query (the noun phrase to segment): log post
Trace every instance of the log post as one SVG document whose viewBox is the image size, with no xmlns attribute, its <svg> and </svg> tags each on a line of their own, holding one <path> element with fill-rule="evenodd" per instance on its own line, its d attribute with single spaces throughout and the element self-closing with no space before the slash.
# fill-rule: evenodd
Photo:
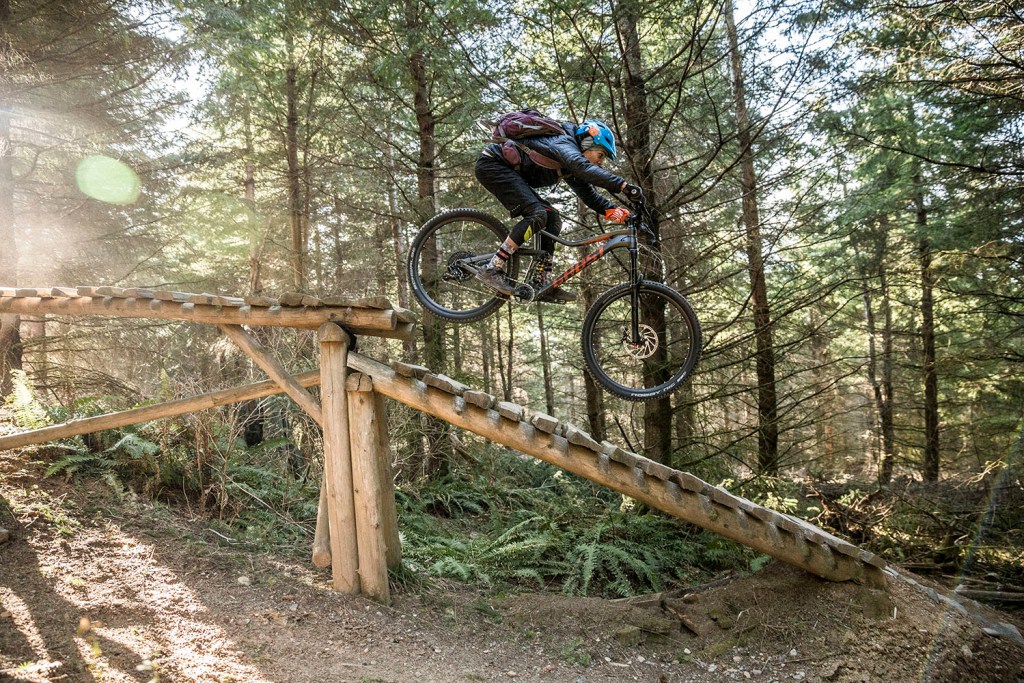
<svg viewBox="0 0 1024 683">
<path fill-rule="evenodd" d="M 312 563 L 321 570 L 331 566 L 332 562 L 330 543 L 329 514 L 326 474 L 326 470 L 321 482 L 312 554 Z"/>
<path fill-rule="evenodd" d="M 347 379 L 350 436 L 360 583 L 362 592 L 385 604 L 390 604 L 387 567 L 387 546 L 384 534 L 384 494 L 379 461 L 381 457 L 380 422 L 373 393 L 373 383 L 369 376 L 354 372 Z"/>
<path fill-rule="evenodd" d="M 324 477 L 327 483 L 327 500 L 333 585 L 336 590 L 352 594 L 360 592 L 353 492 L 352 468 L 349 437 L 349 421 L 346 390 L 347 362 L 350 341 L 348 333 L 334 323 L 325 323 L 319 330 L 321 357 L 321 405 L 323 420 L 325 467 Z"/>
<path fill-rule="evenodd" d="M 379 441 L 377 461 L 380 472 L 383 533 L 387 549 L 387 566 L 391 569 L 397 569 L 401 564 L 401 549 L 395 497 L 394 480 L 391 463 L 390 441 L 388 431 L 388 415 L 383 394 L 375 391 L 373 394 Z"/>
</svg>

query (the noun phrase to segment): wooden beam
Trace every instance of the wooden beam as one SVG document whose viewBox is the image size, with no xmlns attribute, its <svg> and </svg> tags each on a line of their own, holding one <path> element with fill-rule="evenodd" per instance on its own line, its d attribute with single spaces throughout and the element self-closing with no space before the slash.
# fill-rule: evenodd
<svg viewBox="0 0 1024 683">
<path fill-rule="evenodd" d="M 236 345 L 240 348 L 274 381 L 279 384 L 286 393 L 323 428 L 323 418 L 321 408 L 315 397 L 295 382 L 289 372 L 274 358 L 268 354 L 260 342 L 238 325 L 232 325 L 221 324 L 217 326 L 228 335 Z"/>
<path fill-rule="evenodd" d="M 137 298 L 99 297 L 62 297 L 54 298 L 19 296 L 0 296 L 0 313 L 11 313 L 41 315 L 100 316 L 157 318 L 216 324 L 249 325 L 288 327 L 315 330 L 327 322 L 333 322 L 356 334 L 411 339 L 414 324 L 399 320 L 400 314 L 393 309 L 385 310 L 348 307 L 291 307 L 223 306 L 182 301 Z"/>
<path fill-rule="evenodd" d="M 359 593 L 358 556 L 355 520 L 347 393 L 345 385 L 350 341 L 349 335 L 335 323 L 326 323 L 319 330 L 321 358 L 321 375 L 325 469 L 327 488 L 329 527 L 333 584 L 336 590 L 352 594 Z"/>
<path fill-rule="evenodd" d="M 347 378 L 349 421 L 358 563 L 361 592 L 385 604 L 390 604 L 388 579 L 387 548 L 384 533 L 383 509 L 384 493 L 378 461 L 382 458 L 379 423 L 371 378 L 359 373 L 352 373 Z"/>
<path fill-rule="evenodd" d="M 104 415 L 75 420 L 38 429 L 0 437 L 0 450 L 12 449 L 74 436 L 102 431 L 198 411 L 275 394 L 284 391 L 275 381 L 265 381 L 240 387 L 208 393 L 196 396 Z M 320 384 L 320 371 L 316 370 L 293 376 L 293 381 L 304 388 Z"/>
</svg>

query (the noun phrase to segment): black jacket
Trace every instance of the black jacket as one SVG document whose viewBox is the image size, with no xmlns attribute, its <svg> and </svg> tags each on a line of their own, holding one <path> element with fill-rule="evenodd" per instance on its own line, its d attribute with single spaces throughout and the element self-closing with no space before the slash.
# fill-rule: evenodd
<svg viewBox="0 0 1024 683">
<path fill-rule="evenodd" d="M 522 154 L 522 159 L 517 171 L 531 187 L 536 188 L 553 186 L 562 178 L 588 207 L 602 214 L 609 208 L 615 208 L 614 204 L 595 190 L 594 186 L 618 193 L 625 182 L 623 178 L 589 162 L 579 149 L 573 133 L 573 124 L 567 123 L 562 126 L 567 131 L 565 135 L 542 136 L 522 139 L 517 142 L 562 165 L 560 170 L 546 169 L 532 162 L 526 154 Z M 495 143 L 485 147 L 484 154 L 503 161 L 501 144 Z"/>
</svg>

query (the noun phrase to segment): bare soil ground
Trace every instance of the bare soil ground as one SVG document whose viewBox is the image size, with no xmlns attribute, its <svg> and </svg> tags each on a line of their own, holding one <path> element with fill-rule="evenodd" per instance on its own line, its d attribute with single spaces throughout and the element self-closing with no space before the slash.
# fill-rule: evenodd
<svg viewBox="0 0 1024 683">
<path fill-rule="evenodd" d="M 331 592 L 328 574 L 294 559 L 230 547 L 205 527 L 99 483 L 81 484 L 41 478 L 39 467 L 9 452 L 0 453 L 0 527 L 9 531 L 7 541 L 0 530 L 0 681 L 202 681 L 403 683 L 415 681 L 665 682 L 756 681 L 898 682 L 905 681 L 1024 683 L 1024 645 L 985 634 L 977 622 L 903 583 L 884 593 L 851 584 L 833 584 L 777 563 L 752 575 L 727 576 L 705 587 L 623 601 L 529 593 L 513 595 L 480 594 L 464 586 L 433 586 L 398 592 L 391 607 Z M 1015 616 L 988 612 L 989 618 L 1012 623 Z"/>
</svg>

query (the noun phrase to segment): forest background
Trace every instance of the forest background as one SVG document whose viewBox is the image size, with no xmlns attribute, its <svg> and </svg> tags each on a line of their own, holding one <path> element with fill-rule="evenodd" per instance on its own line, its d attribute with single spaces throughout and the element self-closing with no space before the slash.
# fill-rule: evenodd
<svg viewBox="0 0 1024 683">
<path fill-rule="evenodd" d="M 410 361 L 588 428 L 592 433 L 780 508 L 799 511 L 896 559 L 985 564 L 1019 575 L 1022 553 L 1019 512 L 1024 405 L 1024 204 L 1024 16 L 1015 1 L 960 2 L 659 0 L 650 2 L 505 1 L 80 0 L 72 2 L 0 0 L 0 283 L 5 286 L 108 285 L 230 294 L 382 295 L 416 310 L 403 268 L 407 245 L 418 226 L 446 207 L 473 206 L 507 218 L 471 175 L 484 139 L 474 120 L 528 105 L 564 119 L 602 118 L 618 132 L 621 151 L 616 171 L 642 187 L 655 209 L 660 276 L 691 300 L 705 329 L 702 359 L 692 381 L 670 398 L 641 405 L 601 393 L 583 369 L 578 335 L 585 306 L 508 306 L 487 320 L 459 327 L 425 317 L 413 344 L 362 339 L 360 348 L 373 357 Z M 289 400 L 278 398 L 63 444 L 49 453 L 50 475 L 105 474 L 147 493 L 192 503 L 239 538 L 287 545 L 308 542 L 319 483 L 320 432 Z M 252 381 L 260 375 L 213 327 L 111 319 L 40 320 L 4 314 L 0 318 L 0 387 L 24 427 Z M 399 497 L 408 515 L 486 516 L 502 540 L 496 565 L 513 574 L 555 548 L 566 498 L 537 503 L 557 476 L 392 405 Z M 645 513 L 604 492 L 574 489 L 596 511 L 580 533 L 607 553 L 607 586 L 620 593 L 665 580 L 650 566 L 669 567 L 676 558 L 619 558 L 624 531 Z M 410 555 L 436 573 L 493 580 L 480 551 L 448 540 Z M 316 365 L 316 342 L 310 335 L 267 331 L 262 338 L 295 371 Z M 551 192 L 575 234 L 596 234 L 600 220 L 560 187 Z M 608 258 L 582 277 L 583 304 L 625 275 Z M 685 551 L 697 565 L 726 556 L 703 538 Z M 567 590 L 590 586 L 566 561 L 560 565 Z M 655 540 L 683 531 L 661 520 L 645 528 Z M 405 540 L 431 537 L 430 525 L 410 525 Z M 559 571 L 549 564 L 532 575 L 543 583 Z"/>
</svg>

